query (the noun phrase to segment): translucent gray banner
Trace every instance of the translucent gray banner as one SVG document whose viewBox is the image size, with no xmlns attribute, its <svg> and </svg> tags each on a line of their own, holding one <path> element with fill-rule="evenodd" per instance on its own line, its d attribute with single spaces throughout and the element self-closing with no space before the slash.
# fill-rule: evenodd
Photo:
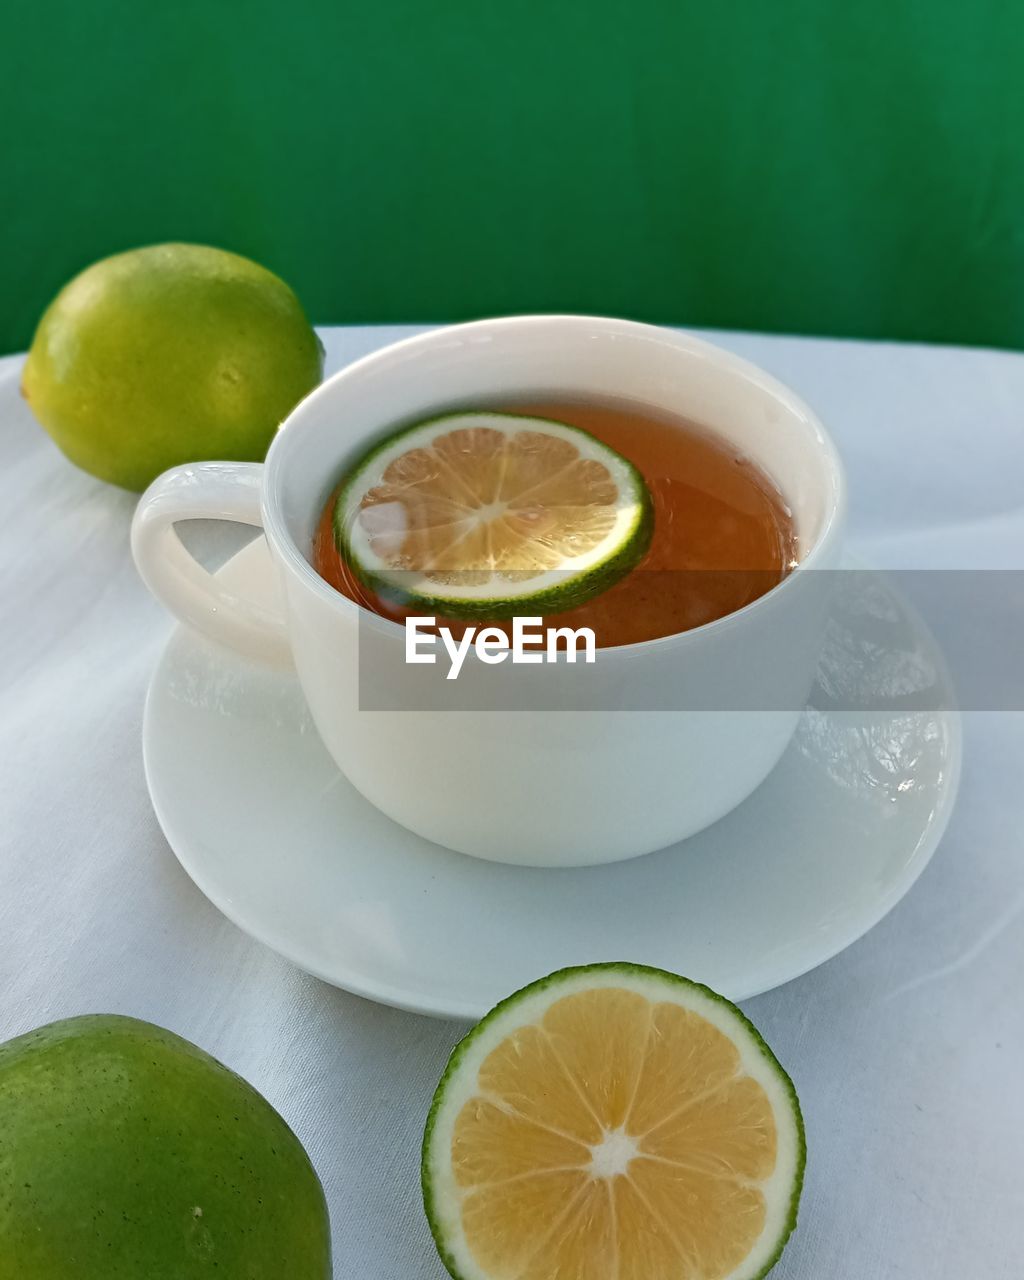
<svg viewBox="0 0 1024 1280">
<path fill-rule="evenodd" d="M 463 640 L 465 655 L 454 660 L 448 645 L 421 635 L 415 649 L 423 661 L 407 662 L 406 628 L 364 613 L 359 623 L 358 694 L 360 710 L 389 711 L 707 711 L 798 710 L 805 705 L 836 711 L 1024 710 L 1024 571 L 968 570 L 882 571 L 845 568 L 837 571 L 803 570 L 750 607 L 709 626 L 641 646 L 596 648 L 593 663 L 585 663 L 583 651 L 567 655 L 563 639 L 555 660 L 515 664 L 492 643 L 488 662 Z M 723 572 L 670 574 L 651 572 L 647 592 L 699 596 L 722 589 Z M 792 647 L 819 653 L 814 680 L 793 678 Z"/>
</svg>

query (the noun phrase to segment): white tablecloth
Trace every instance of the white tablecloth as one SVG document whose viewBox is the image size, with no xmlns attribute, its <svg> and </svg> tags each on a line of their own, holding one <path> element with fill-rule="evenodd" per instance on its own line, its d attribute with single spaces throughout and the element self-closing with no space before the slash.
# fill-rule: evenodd
<svg viewBox="0 0 1024 1280">
<path fill-rule="evenodd" d="M 126 542 L 134 498 L 87 477 L 65 462 L 14 395 L 20 359 L 0 360 L 0 577 L 3 602 L 0 671 L 0 1040 L 67 1014 L 108 1010 L 149 1018 L 195 1041 L 254 1083 L 297 1130 L 323 1180 L 333 1222 L 336 1276 L 379 1280 L 437 1280 L 442 1275 L 422 1217 L 418 1181 L 419 1137 L 432 1089 L 461 1027 L 374 1006 L 304 975 L 230 925 L 200 894 L 174 860 L 152 815 L 143 779 L 139 726 L 147 680 L 172 624 L 135 577 Z M 775 1274 L 781 1280 L 1018 1280 L 1024 1273 L 1024 715 L 975 713 L 966 717 L 965 771 L 958 808 L 934 861 L 903 904 L 859 943 L 816 971 L 745 1006 L 797 1083 L 808 1127 L 809 1163 L 799 1228 Z M 723 334 L 715 339 L 760 363 L 802 392 L 831 428 L 846 458 L 853 497 L 851 547 L 877 564 L 894 567 L 1024 567 L 1024 357 L 986 351 Z M 355 327 L 325 331 L 329 371 L 412 330 Z"/>
</svg>

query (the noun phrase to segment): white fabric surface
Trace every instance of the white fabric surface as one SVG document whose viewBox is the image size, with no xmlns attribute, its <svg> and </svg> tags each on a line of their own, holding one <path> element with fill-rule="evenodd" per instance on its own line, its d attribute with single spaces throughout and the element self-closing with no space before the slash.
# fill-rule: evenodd
<svg viewBox="0 0 1024 1280">
<path fill-rule="evenodd" d="M 134 497 L 84 476 L 64 460 L 13 394 L 21 360 L 0 361 L 0 566 L 4 621 L 0 644 L 0 1039 L 76 1012 L 116 1011 L 156 1021 L 195 1041 L 250 1080 L 280 1110 L 305 1144 L 325 1186 L 333 1224 L 336 1275 L 377 1280 L 437 1280 L 442 1275 L 422 1217 L 418 1181 L 418 1144 L 432 1088 L 462 1027 L 377 1007 L 309 978 L 238 931 L 207 902 L 178 866 L 151 814 L 140 759 L 140 719 L 147 680 L 172 625 L 135 576 L 126 541 Z M 799 1228 L 774 1276 L 781 1280 L 1017 1280 L 1024 1272 L 1024 1071 L 1024 858 L 1024 715 L 967 715 L 965 767 L 959 806 L 932 864 L 904 902 L 862 941 L 818 970 L 745 1006 L 797 1083 L 808 1128 L 809 1162 Z M 761 363 L 805 395 L 832 430 L 846 459 L 853 497 L 851 547 L 886 567 L 1024 567 L 1024 356 L 976 350 L 720 334 L 714 339 Z M 328 371 L 413 330 L 360 328 L 327 330 Z"/>
</svg>

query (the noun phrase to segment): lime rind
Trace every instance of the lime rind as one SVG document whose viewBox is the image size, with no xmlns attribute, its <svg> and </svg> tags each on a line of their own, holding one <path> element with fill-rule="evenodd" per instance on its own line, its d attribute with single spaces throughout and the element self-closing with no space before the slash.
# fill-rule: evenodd
<svg viewBox="0 0 1024 1280">
<path fill-rule="evenodd" d="M 552 419 L 487 410 L 450 413 L 418 421 L 381 440 L 359 459 L 344 481 L 336 497 L 333 524 L 336 545 L 356 576 L 371 590 L 395 603 L 427 612 L 468 619 L 477 618 L 498 619 L 515 615 L 554 613 L 573 608 L 602 593 L 633 569 L 648 551 L 653 531 L 653 504 L 644 479 L 632 463 L 589 432 Z M 445 433 L 470 425 L 545 431 L 576 443 L 582 455 L 603 462 L 615 481 L 620 495 L 620 510 L 614 530 L 582 562 L 536 575 L 517 592 L 509 579 L 484 586 L 434 583 L 421 573 L 374 564 L 366 540 L 354 536 L 359 500 L 374 485 L 373 472 L 381 473 L 393 458 L 414 447 L 417 437 L 425 444 Z"/>
<path fill-rule="evenodd" d="M 763 1280 L 778 1262 L 796 1225 L 806 1165 L 806 1134 L 798 1097 L 792 1080 L 752 1022 L 735 1004 L 705 985 L 658 968 L 621 960 L 562 968 L 522 988 L 499 1002 L 453 1049 L 435 1091 L 427 1117 L 421 1153 L 421 1184 L 425 1214 L 440 1259 L 453 1280 L 490 1280 L 467 1254 L 457 1216 L 441 1202 L 437 1187 L 445 1181 L 444 1171 L 450 1162 L 450 1139 L 446 1111 L 458 1113 L 463 1099 L 453 1099 L 454 1085 L 478 1057 L 477 1068 L 492 1048 L 517 1026 L 528 1025 L 536 1019 L 507 1017 L 535 997 L 542 997 L 554 988 L 559 997 L 603 985 L 626 986 L 650 997 L 659 984 L 676 1002 L 705 1016 L 718 1011 L 710 1020 L 727 1033 L 740 1052 L 744 1068 L 764 1086 L 768 1082 L 780 1143 L 780 1156 L 770 1181 L 789 1188 L 789 1196 L 779 1196 L 770 1235 L 768 1226 L 745 1260 L 722 1280 Z M 448 1139 L 448 1150 L 437 1150 L 441 1131 Z M 620 980 L 612 985 L 591 981 L 606 976 Z M 550 1006 L 551 998 L 536 1002 L 540 1010 Z M 688 993 L 686 1001 L 678 998 L 681 991 Z M 494 1040 L 481 1049 L 483 1040 Z M 474 1090 L 463 1090 L 467 1098 Z"/>
</svg>

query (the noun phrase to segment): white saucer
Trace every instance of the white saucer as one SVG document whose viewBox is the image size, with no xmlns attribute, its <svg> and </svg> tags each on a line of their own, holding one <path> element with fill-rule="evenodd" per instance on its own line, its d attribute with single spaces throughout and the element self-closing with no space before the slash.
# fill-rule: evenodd
<svg viewBox="0 0 1024 1280">
<path fill-rule="evenodd" d="M 822 666 L 823 676 L 790 748 L 768 781 L 738 810 L 686 842 L 628 863 L 571 870 L 530 869 L 488 863 L 450 852 L 407 832 L 374 809 L 338 773 L 313 728 L 294 675 L 252 666 L 182 627 L 175 632 L 151 681 L 144 724 L 145 772 L 156 813 L 171 847 L 198 887 L 236 924 L 310 973 L 370 999 L 432 1015 L 474 1020 L 510 991 L 560 966 L 611 959 L 645 962 L 696 978 L 735 1000 L 749 997 L 801 975 L 848 946 L 881 919 L 909 889 L 931 858 L 952 810 L 960 771 L 960 719 L 954 711 L 899 710 L 872 713 L 818 710 L 854 679 L 860 694 L 892 687 L 894 662 L 948 688 L 944 664 L 928 631 L 905 603 L 873 575 L 870 607 L 837 608 Z M 266 597 L 275 590 L 261 537 L 221 569 L 239 594 Z M 870 643 L 882 618 L 887 649 Z"/>
</svg>

